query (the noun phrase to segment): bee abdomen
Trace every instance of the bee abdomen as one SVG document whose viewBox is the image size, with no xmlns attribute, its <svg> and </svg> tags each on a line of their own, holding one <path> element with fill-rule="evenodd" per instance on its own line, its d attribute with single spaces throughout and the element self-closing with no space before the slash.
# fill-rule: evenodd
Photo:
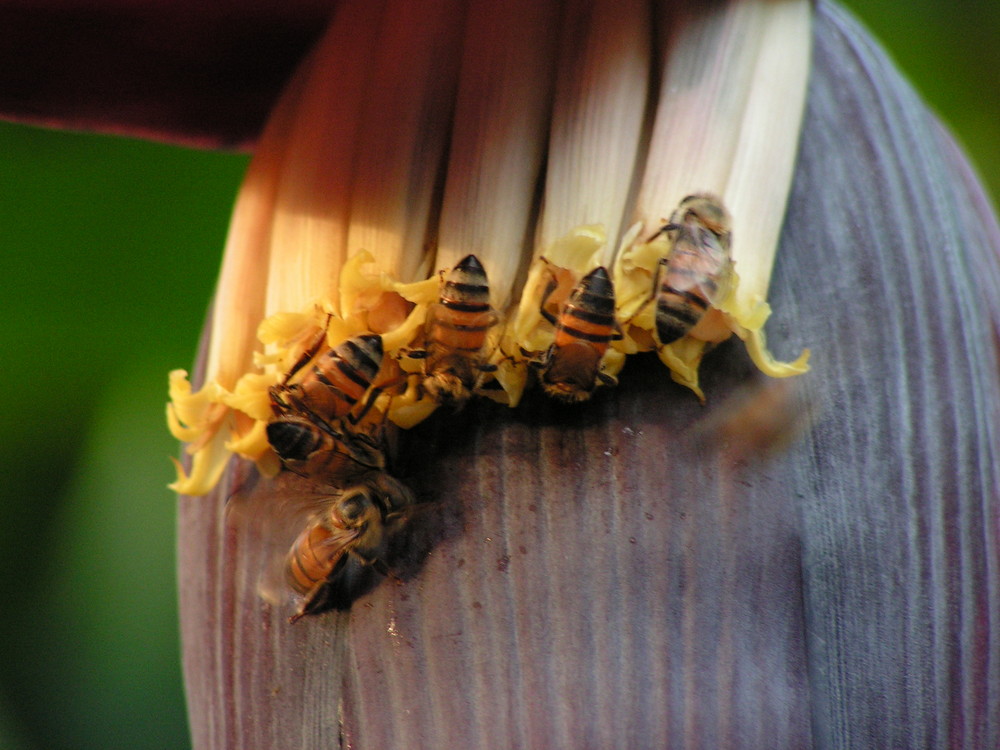
<svg viewBox="0 0 1000 750">
<path fill-rule="evenodd" d="M 453 351 L 476 353 L 480 351 L 486 339 L 487 330 L 495 323 L 495 318 L 487 307 L 485 311 L 479 311 L 475 313 L 456 313 L 446 310 L 441 314 L 436 315 L 431 325 L 429 337 L 431 341 Z"/>
<path fill-rule="evenodd" d="M 330 531 L 320 523 L 314 523 L 300 534 L 293 545 L 289 555 L 286 573 L 290 585 L 298 594 L 306 594 L 318 584 L 326 580 L 332 571 L 330 555 L 323 554 L 324 544 L 331 535 Z"/>
<path fill-rule="evenodd" d="M 660 344 L 665 345 L 684 337 L 704 315 L 708 307 L 707 301 L 699 295 L 692 292 L 675 290 L 664 286 L 657 302 L 655 319 L 657 334 Z"/>
<path fill-rule="evenodd" d="M 314 375 L 318 381 L 335 392 L 350 408 L 362 397 L 376 377 L 381 367 L 383 354 L 382 337 L 373 333 L 348 339 L 324 355 L 322 363 L 314 368 Z"/>
<path fill-rule="evenodd" d="M 450 311 L 457 314 L 477 314 L 489 311 L 490 307 L 489 302 L 466 302 L 442 296 L 440 303 Z"/>
<path fill-rule="evenodd" d="M 489 289 L 487 276 L 485 270 L 474 254 L 464 258 L 450 271 L 445 279 L 439 300 L 445 306 L 458 312 L 484 312 L 489 310 Z"/>
<path fill-rule="evenodd" d="M 269 423 L 266 428 L 266 432 L 269 443 L 277 454 L 285 461 L 304 461 L 313 453 L 321 447 L 322 441 L 319 432 L 297 423 L 279 419 Z"/>
<path fill-rule="evenodd" d="M 485 270 L 474 255 L 468 255 L 449 271 L 443 283 L 439 303 L 435 305 L 428 318 L 428 338 L 432 346 L 447 351 L 460 353 L 467 356 L 477 354 L 483 348 L 488 330 L 497 323 L 497 317 L 490 304 L 488 282 Z"/>
<path fill-rule="evenodd" d="M 597 344 L 606 344 L 613 338 L 615 330 L 614 308 L 615 302 L 613 285 L 604 267 L 598 267 L 585 276 L 574 290 L 569 299 L 558 320 L 555 343 L 557 348 L 568 344 L 575 340 L 582 340 Z"/>
</svg>

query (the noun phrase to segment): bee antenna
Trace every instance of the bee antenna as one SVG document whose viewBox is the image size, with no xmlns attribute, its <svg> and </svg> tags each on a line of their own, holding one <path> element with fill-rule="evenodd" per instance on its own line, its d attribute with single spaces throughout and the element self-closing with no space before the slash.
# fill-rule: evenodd
<svg viewBox="0 0 1000 750">
<path fill-rule="evenodd" d="M 670 222 L 662 226 L 646 240 L 647 243 L 652 241 L 662 234 L 671 231 L 679 229 L 679 225 L 672 222 Z"/>
</svg>

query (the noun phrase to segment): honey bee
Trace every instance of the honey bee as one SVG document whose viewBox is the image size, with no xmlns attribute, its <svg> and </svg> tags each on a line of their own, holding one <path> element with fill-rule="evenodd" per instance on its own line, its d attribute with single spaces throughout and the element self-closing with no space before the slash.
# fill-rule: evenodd
<svg viewBox="0 0 1000 750">
<path fill-rule="evenodd" d="M 382 337 L 376 334 L 363 334 L 346 340 L 317 358 L 312 368 L 299 382 L 289 385 L 288 381 L 314 357 L 325 336 L 324 331 L 317 342 L 306 350 L 295 365 L 285 374 L 280 384 L 270 387 L 272 410 L 279 416 L 291 413 L 311 412 L 325 419 L 345 417 L 356 423 L 365 414 L 354 411 L 360 406 L 366 412 L 372 400 L 361 400 L 370 390 L 382 366 L 383 354 Z"/>
<path fill-rule="evenodd" d="M 556 316 L 544 308 L 556 284 L 551 285 L 542 302 L 541 314 L 555 326 L 555 339 L 548 351 L 531 365 L 541 371 L 539 377 L 543 391 L 548 395 L 562 402 L 575 403 L 588 399 L 599 384 L 611 386 L 618 384 L 616 379 L 600 370 L 601 361 L 611 341 L 621 336 L 615 318 L 615 299 L 613 285 L 605 267 L 598 267 L 582 278 Z"/>
<path fill-rule="evenodd" d="M 273 605 L 297 603 L 290 622 L 335 608 L 347 609 L 370 570 L 388 575 L 389 567 L 385 560 L 394 536 L 403 529 L 416 501 L 410 489 L 384 471 L 370 471 L 356 478 L 350 485 L 341 486 L 285 472 L 270 480 L 252 471 L 243 486 L 230 498 L 227 507 L 227 522 L 254 540 L 250 548 L 259 550 L 266 560 L 258 589 L 260 596 Z"/>
<path fill-rule="evenodd" d="M 759 460 L 780 453 L 797 441 L 817 423 L 820 413 L 818 403 L 798 383 L 788 380 L 773 380 L 769 379 L 743 386 L 728 396 L 726 400 L 695 426 L 691 434 L 697 444 L 717 450 L 724 450 L 735 460 Z"/>
<path fill-rule="evenodd" d="M 268 442 L 281 459 L 285 468 L 300 475 L 340 481 L 370 470 L 381 470 L 385 465 L 385 451 L 380 438 L 351 426 L 344 420 L 326 420 L 311 411 L 301 414 L 287 413 L 273 419 L 266 427 Z"/>
<path fill-rule="evenodd" d="M 366 333 L 347 340 L 320 356 L 312 368 L 300 382 L 288 385 L 288 380 L 312 359 L 322 340 L 310 347 L 283 378 L 281 383 L 269 389 L 273 417 L 266 427 L 268 441 L 287 468 L 300 474 L 342 479 L 367 470 L 383 468 L 385 463 L 381 441 L 361 429 L 358 424 L 370 408 L 378 391 L 373 385 L 382 363 L 383 353 L 381 336 Z"/>
<path fill-rule="evenodd" d="M 362 566 L 369 567 L 385 575 L 388 571 L 384 558 L 391 538 L 405 520 L 405 511 L 415 503 L 414 495 L 406 486 L 384 472 L 372 472 L 360 483 L 330 495 L 324 507 L 314 515 L 298 535 L 287 552 L 285 564 L 285 579 L 291 590 L 302 597 L 299 607 L 289 621 L 293 623 L 307 615 L 320 613 L 349 601 L 351 577 L 347 569 L 352 559 Z"/>
<path fill-rule="evenodd" d="M 409 356 L 424 359 L 424 374 L 423 387 L 430 397 L 439 403 L 459 406 L 469 399 L 483 373 L 497 369 L 483 361 L 483 351 L 489 329 L 499 322 L 499 314 L 490 306 L 488 278 L 485 270 L 476 256 L 470 254 L 464 258 L 442 278 L 440 297 L 438 302 L 429 307 L 425 327 L 425 350 L 411 352 Z"/>
<path fill-rule="evenodd" d="M 701 320 L 710 306 L 721 297 L 727 287 L 732 273 L 731 248 L 731 218 L 719 199 L 707 194 L 695 194 L 684 198 L 667 223 L 651 239 L 665 232 L 670 240 L 671 250 L 659 263 L 652 294 L 656 301 L 655 325 L 658 342 L 665 345 L 682 338 Z"/>
</svg>

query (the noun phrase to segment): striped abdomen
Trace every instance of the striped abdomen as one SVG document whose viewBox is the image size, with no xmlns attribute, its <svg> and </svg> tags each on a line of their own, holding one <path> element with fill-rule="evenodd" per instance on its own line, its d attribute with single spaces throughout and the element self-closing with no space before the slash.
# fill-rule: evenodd
<svg viewBox="0 0 1000 750">
<path fill-rule="evenodd" d="M 481 373 L 488 369 L 481 360 L 489 329 L 498 322 L 498 315 L 490 305 L 488 279 L 484 268 L 473 254 L 464 258 L 443 278 L 439 301 L 429 308 L 425 330 L 425 376 L 424 387 L 433 399 L 441 403 L 460 404 L 469 398 L 472 390 Z"/>
<path fill-rule="evenodd" d="M 269 444 L 283 460 L 297 462 L 305 461 L 317 451 L 328 448 L 332 441 L 330 436 L 308 418 L 289 416 L 275 418 L 268 424 L 266 430 Z"/>
<path fill-rule="evenodd" d="M 301 532 L 289 551 L 287 563 L 287 579 L 292 589 L 299 594 L 306 594 L 327 580 L 347 551 L 347 545 L 336 546 L 330 543 L 334 533 L 322 522 L 316 521 Z"/>
<path fill-rule="evenodd" d="M 660 261 L 660 271 L 656 296 L 656 311 L 655 316 L 658 339 L 661 344 L 668 344 L 686 335 L 700 320 L 711 305 L 717 291 L 717 277 L 722 266 L 691 243 L 679 239 L 670 256 Z"/>
<path fill-rule="evenodd" d="M 319 357 L 310 371 L 299 383 L 272 387 L 272 405 L 278 404 L 275 410 L 280 413 L 292 411 L 307 411 L 326 420 L 347 416 L 368 391 L 380 370 L 383 357 L 383 348 L 381 336 L 374 334 L 365 334 L 348 339 Z"/>
<path fill-rule="evenodd" d="M 497 317 L 490 304 L 488 280 L 485 270 L 475 255 L 467 255 L 443 279 L 439 302 L 429 311 L 426 329 L 428 348 L 449 352 L 457 352 L 472 357 L 477 356 L 485 344 L 487 332 L 497 321 Z"/>
<path fill-rule="evenodd" d="M 543 389 L 550 395 L 563 401 L 578 401 L 587 399 L 596 386 L 601 360 L 612 339 L 618 335 L 615 317 L 615 299 L 613 285 L 604 267 L 598 267 L 585 276 L 575 288 L 556 319 L 555 339 L 548 353 L 542 380 Z"/>
<path fill-rule="evenodd" d="M 573 291 L 557 319 L 554 346 L 556 353 L 562 347 L 582 341 L 586 342 L 602 356 L 615 334 L 615 320 L 614 316 L 615 300 L 613 285 L 604 267 L 598 267 L 585 276 Z"/>
<path fill-rule="evenodd" d="M 358 474 L 385 467 L 385 447 L 366 434 L 352 431 L 343 421 L 327 422 L 318 417 L 290 414 L 273 418 L 267 425 L 267 440 L 286 468 L 300 475 L 338 483 Z"/>
<path fill-rule="evenodd" d="M 686 196 L 663 230 L 672 238 L 672 246 L 668 255 L 660 261 L 654 290 L 656 301 L 655 318 L 657 337 L 661 345 L 669 344 L 687 335 L 719 297 L 723 276 L 730 271 L 731 220 L 728 213 L 717 197 L 707 194 Z"/>
</svg>

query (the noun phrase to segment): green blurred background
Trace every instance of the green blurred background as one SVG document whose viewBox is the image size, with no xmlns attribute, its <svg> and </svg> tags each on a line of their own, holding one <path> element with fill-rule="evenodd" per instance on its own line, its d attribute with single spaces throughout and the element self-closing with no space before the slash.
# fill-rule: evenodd
<svg viewBox="0 0 1000 750">
<path fill-rule="evenodd" d="M 185 748 L 188 743 L 180 670 L 174 565 L 174 496 L 165 486 L 174 477 L 167 457 L 178 449 L 163 424 L 167 371 L 190 366 L 220 259 L 230 208 L 247 162 L 245 155 L 200 152 L 127 139 L 71 134 L 0 123 L 0 274 L 4 287 L 0 341 L 6 397 L 0 401 L 5 458 L 1 491 L 0 557 L 3 616 L 0 620 L 0 750 L 140 748 Z M 969 150 L 993 196 L 1000 195 L 1000 5 L 990 0 L 959 3 L 855 0 L 848 4 L 862 17 Z"/>
</svg>

